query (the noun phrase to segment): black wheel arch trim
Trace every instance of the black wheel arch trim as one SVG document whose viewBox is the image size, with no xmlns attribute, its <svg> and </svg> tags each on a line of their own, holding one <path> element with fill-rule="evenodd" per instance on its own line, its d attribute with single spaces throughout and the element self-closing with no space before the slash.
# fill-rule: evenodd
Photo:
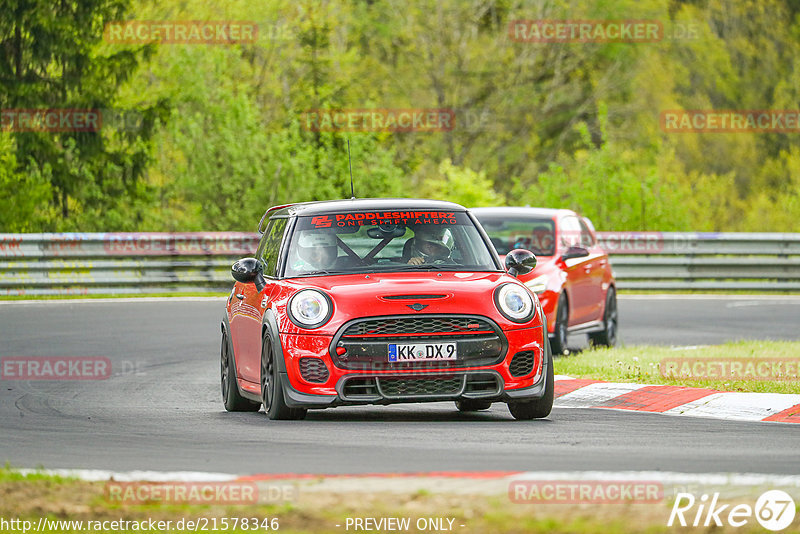
<svg viewBox="0 0 800 534">
<path fill-rule="evenodd" d="M 288 407 L 293 408 L 325 408 L 330 406 L 339 398 L 335 395 L 317 395 L 301 393 L 293 388 L 289 382 L 279 330 L 278 323 L 274 313 L 271 309 L 265 311 L 262 322 L 262 332 L 268 332 L 272 343 L 273 358 L 275 359 L 281 378 L 284 399 Z"/>
<path fill-rule="evenodd" d="M 545 392 L 547 376 L 549 366 L 553 364 L 552 352 L 548 341 L 544 338 L 544 356 L 542 364 L 542 371 L 539 381 L 533 385 L 526 388 L 507 390 L 503 392 L 503 401 L 517 401 L 529 399 L 538 399 L 544 396 Z M 544 323 L 545 328 L 544 332 L 546 332 L 546 322 Z"/>
<path fill-rule="evenodd" d="M 242 389 L 239 384 L 238 379 L 238 368 L 236 365 L 236 355 L 235 355 L 232 341 L 232 337 L 230 325 L 227 313 L 224 313 L 221 324 L 221 331 L 227 335 L 225 337 L 227 342 L 229 351 L 229 357 L 232 358 L 234 377 L 233 376 L 238 392 L 242 397 L 255 402 L 260 402 L 263 400 L 258 396 L 254 395 L 249 392 Z"/>
</svg>

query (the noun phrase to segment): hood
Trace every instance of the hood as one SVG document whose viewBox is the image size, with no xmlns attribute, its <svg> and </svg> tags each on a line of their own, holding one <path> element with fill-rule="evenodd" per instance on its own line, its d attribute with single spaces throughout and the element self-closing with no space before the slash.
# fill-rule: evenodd
<svg viewBox="0 0 800 534">
<path fill-rule="evenodd" d="M 519 324 L 510 323 L 496 309 L 493 296 L 496 288 L 503 283 L 516 283 L 516 279 L 504 273 L 468 272 L 424 272 L 387 273 L 375 273 L 352 275 L 335 275 L 303 280 L 302 285 L 297 284 L 297 288 L 317 288 L 328 294 L 334 302 L 333 318 L 320 330 L 335 331 L 344 323 L 354 318 L 374 316 L 428 314 L 472 314 L 490 317 L 501 326 L 520 328 Z"/>
</svg>

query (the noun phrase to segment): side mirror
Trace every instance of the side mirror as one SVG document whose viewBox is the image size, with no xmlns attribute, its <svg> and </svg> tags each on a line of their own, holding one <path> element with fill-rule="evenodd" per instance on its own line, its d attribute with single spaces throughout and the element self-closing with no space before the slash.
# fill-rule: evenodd
<svg viewBox="0 0 800 534">
<path fill-rule="evenodd" d="M 570 246 L 567 250 L 560 258 L 564 261 L 571 259 L 585 257 L 589 255 L 589 250 L 581 246 Z"/>
<path fill-rule="evenodd" d="M 523 249 L 516 249 L 511 251 L 506 255 L 505 262 L 505 266 L 508 273 L 512 276 L 516 277 L 522 274 L 526 274 L 532 271 L 537 264 L 537 260 L 535 256 L 531 251 Z"/>
<path fill-rule="evenodd" d="M 255 258 L 250 257 L 241 259 L 234 263 L 231 268 L 232 277 L 237 281 L 243 283 L 254 283 L 259 293 L 267 285 L 263 275 L 261 263 Z"/>
</svg>

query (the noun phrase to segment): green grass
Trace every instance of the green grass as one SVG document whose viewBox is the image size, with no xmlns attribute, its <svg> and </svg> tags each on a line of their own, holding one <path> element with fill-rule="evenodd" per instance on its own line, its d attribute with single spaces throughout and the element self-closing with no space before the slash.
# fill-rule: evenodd
<svg viewBox="0 0 800 534">
<path fill-rule="evenodd" d="M 5 463 L 5 467 L 0 467 L 0 483 L 26 481 L 35 481 L 53 483 L 64 483 L 78 480 L 74 478 L 58 476 L 36 471 L 26 473 L 22 473 L 18 470 L 12 469 L 9 463 Z"/>
<path fill-rule="evenodd" d="M 763 359 L 791 358 L 800 361 L 800 342 L 776 341 L 738 341 L 720 345 L 692 347 L 634 346 L 605 349 L 591 349 L 565 356 L 557 357 L 555 361 L 555 373 L 577 378 L 585 378 L 616 382 L 627 382 L 674 385 L 715 389 L 725 391 L 767 392 L 800 394 L 800 381 L 795 374 L 793 379 L 746 380 L 682 378 L 671 378 L 662 376 L 660 365 L 663 360 L 688 359 L 718 359 L 722 360 L 739 359 L 745 364 L 749 361 L 756 362 Z"/>
<path fill-rule="evenodd" d="M 346 518 L 408 517 L 414 525 L 417 518 L 453 518 L 454 531 L 474 534 L 537 533 L 624 534 L 628 532 L 667 532 L 664 522 L 666 502 L 649 507 L 614 506 L 584 507 L 579 510 L 563 506 L 531 506 L 511 503 L 506 495 L 454 495 L 426 490 L 384 493 L 339 491 L 331 493 L 305 493 L 301 486 L 296 502 L 268 505 L 167 505 L 161 504 L 133 505 L 109 502 L 103 494 L 104 482 L 90 482 L 36 473 L 23 475 L 7 466 L 0 469 L 0 517 L 30 521 L 34 529 L 40 517 L 64 521 L 84 521 L 84 531 L 64 526 L 47 532 L 86 532 L 87 521 L 142 520 L 152 519 L 157 521 L 204 518 L 211 524 L 212 518 L 278 518 L 281 533 L 342 533 Z M 251 528 L 219 531 L 233 533 L 255 531 Z M 418 532 L 413 526 L 408 532 Z M 180 532 L 174 529 L 163 532 Z"/>
<path fill-rule="evenodd" d="M 83 521 L 84 530 L 66 528 L 43 530 L 47 532 L 86 532 L 87 521 L 142 520 L 167 521 L 206 519 L 211 526 L 214 518 L 248 518 L 277 518 L 280 526 L 278 533 L 343 533 L 346 518 L 408 517 L 414 526 L 418 518 L 453 518 L 454 533 L 472 534 L 571 533 L 586 534 L 668 533 L 677 531 L 665 525 L 673 502 L 667 497 L 663 502 L 632 504 L 519 504 L 512 502 L 502 488 L 496 493 L 485 494 L 451 493 L 429 489 L 356 490 L 308 491 L 308 481 L 284 481 L 299 485 L 295 500 L 283 503 L 252 505 L 167 505 L 155 503 L 144 505 L 109 502 L 104 493 L 105 482 L 90 482 L 36 473 L 23 475 L 7 466 L 0 471 L 0 518 L 31 521 L 34 530 L 40 518 L 67 521 Z M 747 534 L 760 530 L 750 521 L 746 527 L 713 529 L 719 533 Z M 746 490 L 748 500 L 754 502 L 763 489 L 754 486 Z M 271 532 L 249 528 L 217 532 Z M 797 528 L 790 527 L 782 532 L 798 532 Z M 736 494 L 741 496 L 742 488 L 737 486 Z M 407 532 L 418 532 L 413 526 Z M 181 532 L 174 529 L 160 532 Z"/>
</svg>

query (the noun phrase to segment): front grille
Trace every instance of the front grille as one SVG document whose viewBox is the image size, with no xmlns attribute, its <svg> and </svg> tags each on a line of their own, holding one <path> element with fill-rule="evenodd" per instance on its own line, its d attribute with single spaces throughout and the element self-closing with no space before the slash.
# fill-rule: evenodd
<svg viewBox="0 0 800 534">
<path fill-rule="evenodd" d="M 299 366 L 301 377 L 308 382 L 315 383 L 323 383 L 327 381 L 329 377 L 329 372 L 327 367 L 323 361 L 318 358 L 304 357 L 299 359 Z"/>
<path fill-rule="evenodd" d="M 418 336 L 426 334 L 437 335 L 451 335 L 465 334 L 469 335 L 495 333 L 495 327 L 486 320 L 474 317 L 424 317 L 413 316 L 409 317 L 382 318 L 356 322 L 344 332 L 343 338 L 360 337 L 405 336 Z"/>
<path fill-rule="evenodd" d="M 382 370 L 402 371 L 415 370 L 453 369 L 494 365 L 502 361 L 506 353 L 507 342 L 500 328 L 491 320 L 483 316 L 463 315 L 409 315 L 378 317 L 354 320 L 344 325 L 335 336 L 330 346 L 330 354 L 335 366 L 346 369 L 375 371 Z M 411 362 L 388 362 L 389 344 L 409 344 L 413 343 L 457 343 L 457 360 L 442 360 Z"/>
<path fill-rule="evenodd" d="M 509 371 L 512 376 L 517 377 L 522 377 L 528 375 L 533 371 L 534 361 L 534 351 L 523 351 L 515 354 L 509 366 Z"/>
<path fill-rule="evenodd" d="M 444 377 L 408 378 L 378 378 L 379 387 L 382 394 L 386 397 L 406 397 L 436 395 L 456 395 L 461 391 L 463 384 L 463 375 L 456 375 Z"/>
</svg>

